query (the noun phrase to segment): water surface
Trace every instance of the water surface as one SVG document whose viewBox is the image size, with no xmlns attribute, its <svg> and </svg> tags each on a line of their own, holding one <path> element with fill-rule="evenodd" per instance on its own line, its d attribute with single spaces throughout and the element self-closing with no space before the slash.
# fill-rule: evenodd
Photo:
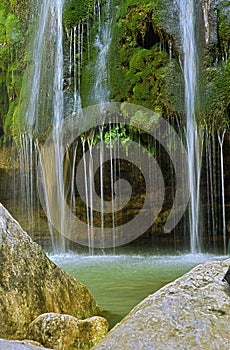
<svg viewBox="0 0 230 350">
<path fill-rule="evenodd" d="M 168 283 L 181 276 L 195 266 L 206 261 L 221 260 L 227 257 L 208 254 L 189 254 L 167 255 L 136 254 L 128 252 L 128 254 L 110 255 L 96 255 L 92 256 L 85 254 L 80 254 L 72 253 L 57 255 L 51 255 L 50 258 L 62 268 L 77 279 L 84 283 L 91 292 L 97 301 L 98 305 L 109 312 L 108 318 L 112 326 L 119 321 L 136 305 L 148 295 L 153 293 Z"/>
</svg>

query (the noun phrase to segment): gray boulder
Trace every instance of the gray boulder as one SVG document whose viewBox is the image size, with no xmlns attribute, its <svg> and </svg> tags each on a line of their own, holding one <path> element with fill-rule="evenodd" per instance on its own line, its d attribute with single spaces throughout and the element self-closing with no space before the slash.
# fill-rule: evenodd
<svg viewBox="0 0 230 350">
<path fill-rule="evenodd" d="M 96 316 L 82 320 L 80 320 L 70 315 L 51 313 L 47 313 L 42 315 L 41 315 L 32 322 L 29 327 L 29 337 L 48 347 L 56 350 L 69 349 L 90 349 L 102 339 L 103 339 L 108 331 L 108 322 L 102 317 Z"/>
<path fill-rule="evenodd" d="M 100 314 L 101 310 L 98 307 L 93 297 L 84 285 L 63 271 L 48 258 L 40 246 L 32 241 L 32 239 L 27 235 L 4 207 L 0 203 L 0 337 L 8 339 L 22 339 L 26 338 L 28 327 L 31 322 L 41 314 L 52 312 L 69 314 L 80 319 L 84 319 L 96 315 Z"/>
<path fill-rule="evenodd" d="M 164 287 L 138 304 L 120 323 L 112 329 L 104 339 L 93 348 L 95 350 L 131 350 L 136 349 L 140 350 L 144 349 L 149 350 L 188 350 L 198 350 L 230 349 L 230 292 L 229 285 L 221 281 L 228 269 L 230 263 L 230 259 L 223 262 L 212 262 L 197 266 L 185 275 Z"/>
<path fill-rule="evenodd" d="M 0 350 L 51 350 L 43 347 L 36 342 L 26 341 L 28 340 L 22 341 L 14 341 L 2 339 L 0 339 Z"/>
</svg>

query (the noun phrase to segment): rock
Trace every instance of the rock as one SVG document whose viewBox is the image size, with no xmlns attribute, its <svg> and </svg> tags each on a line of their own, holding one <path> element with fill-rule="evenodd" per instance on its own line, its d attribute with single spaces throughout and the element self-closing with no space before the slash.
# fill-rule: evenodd
<svg viewBox="0 0 230 350">
<path fill-rule="evenodd" d="M 45 346 L 50 347 L 56 350 L 69 349 L 90 349 L 104 337 L 108 331 L 109 324 L 103 317 L 95 316 L 84 320 L 80 320 L 72 316 L 64 314 L 47 313 L 42 315 L 41 315 L 32 322 L 29 327 L 29 336 Z"/>
<path fill-rule="evenodd" d="M 164 287 L 138 304 L 118 325 L 114 327 L 102 341 L 92 349 L 97 350 L 113 350 L 123 349 L 127 350 L 140 349 L 152 350 L 179 349 L 199 350 L 206 349 L 212 350 L 217 349 L 230 349 L 230 290 L 227 283 L 222 282 L 223 277 L 227 271 L 230 263 L 230 259 L 223 262 L 212 262 L 197 266 L 185 275 Z"/>
<path fill-rule="evenodd" d="M 230 265 L 222 281 L 225 282 L 227 282 L 230 286 Z"/>
<path fill-rule="evenodd" d="M 13 341 L 2 339 L 0 339 L 0 350 L 44 350 L 42 349 L 50 350 L 47 348 L 45 348 L 40 345 L 39 347 L 39 345 L 35 345 L 35 343 L 37 344 L 37 342 L 21 341 L 22 342 L 17 341 Z"/>
<path fill-rule="evenodd" d="M 30 323 L 41 314 L 49 312 L 63 313 L 72 315 L 78 318 L 82 319 L 100 314 L 100 310 L 92 296 L 84 285 L 63 271 L 48 258 L 40 246 L 33 242 L 31 238 L 26 234 L 15 220 L 11 216 L 5 208 L 0 204 L 0 337 L 8 339 L 22 339 L 26 338 L 27 330 Z"/>
</svg>

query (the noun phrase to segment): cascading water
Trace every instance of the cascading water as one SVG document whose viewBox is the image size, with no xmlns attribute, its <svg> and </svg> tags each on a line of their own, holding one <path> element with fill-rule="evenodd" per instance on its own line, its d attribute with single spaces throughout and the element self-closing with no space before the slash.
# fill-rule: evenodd
<svg viewBox="0 0 230 350">
<path fill-rule="evenodd" d="M 103 104 L 109 101 L 109 77 L 108 73 L 107 60 L 111 42 L 111 29 L 112 25 L 111 6 L 111 0 L 109 0 L 103 8 L 100 1 L 96 1 L 94 7 L 94 13 L 98 21 L 98 28 L 94 43 L 94 46 L 97 52 L 94 73 L 95 80 L 90 95 L 92 103 L 101 105 L 103 109 Z M 89 183 L 86 184 L 89 194 L 88 202 L 90 206 L 89 214 L 90 230 L 88 234 L 90 238 L 89 242 L 91 247 L 91 253 L 93 253 L 93 238 L 94 234 L 93 229 L 94 220 L 93 215 L 93 190 L 94 186 L 93 169 L 92 147 L 94 134 L 92 134 L 88 139 L 88 145 L 90 153 L 88 168 L 84 170 L 85 174 L 89 173 Z M 103 160 L 104 154 L 103 143 L 101 143 L 100 150 L 100 210 L 101 214 L 100 219 L 100 224 L 102 232 L 104 227 L 104 202 L 103 169 Z M 101 141 L 103 136 L 103 125 L 101 125 L 100 129 Z M 111 181 L 111 186 L 113 186 L 113 181 Z M 113 195 L 113 190 L 111 187 L 111 192 Z M 84 166 L 88 166 L 85 162 Z M 87 41 L 88 39 L 88 33 L 87 35 Z"/>
<path fill-rule="evenodd" d="M 76 166 L 79 149 L 91 152 L 91 158 L 83 156 L 84 164 L 86 209 L 85 214 L 88 225 L 88 237 L 89 245 L 93 246 L 94 224 L 100 225 L 102 232 L 107 224 L 107 217 L 103 214 L 106 204 L 106 195 L 112 201 L 111 230 L 114 231 L 115 193 L 120 190 L 114 184 L 118 176 L 115 173 L 117 153 L 119 149 L 111 136 L 115 129 L 115 123 L 105 126 L 102 122 L 97 131 L 101 140 L 106 132 L 110 135 L 108 144 L 110 155 L 110 163 L 109 170 L 101 166 L 98 176 L 99 182 L 97 195 L 100 191 L 100 204 L 97 208 L 101 209 L 100 218 L 96 217 L 93 206 L 95 199 L 94 169 L 96 162 L 93 157 L 92 149 L 94 146 L 95 134 L 83 135 L 75 144 L 75 149 L 63 150 L 58 128 L 63 118 L 65 108 L 66 116 L 71 115 L 74 119 L 82 108 L 81 91 L 82 87 L 88 99 L 89 104 L 102 104 L 109 101 L 110 90 L 108 66 L 108 57 L 111 43 L 112 29 L 113 4 L 112 0 L 107 2 L 95 1 L 94 5 L 93 22 L 91 17 L 82 19 L 70 29 L 65 28 L 69 47 L 65 46 L 68 51 L 66 62 L 63 58 L 63 42 L 62 14 L 63 0 L 45 0 L 40 2 L 40 13 L 38 20 L 32 56 L 32 67 L 29 71 L 28 78 L 28 88 L 30 92 L 26 114 L 26 126 L 21 138 L 22 190 L 25 194 L 24 206 L 27 207 L 29 215 L 28 219 L 33 225 L 34 215 L 37 209 L 34 205 L 34 195 L 36 180 L 36 160 L 40 144 L 38 136 L 50 131 L 54 126 L 54 138 L 56 131 L 55 154 L 55 164 L 49 166 L 55 169 L 46 174 L 45 187 L 52 186 L 52 179 L 55 171 L 58 176 L 58 192 L 61 196 L 66 188 L 71 192 L 70 198 L 70 205 L 74 214 L 78 208 L 75 194 Z M 186 137 L 189 161 L 189 176 L 191 200 L 190 230 L 191 234 L 191 249 L 192 253 L 200 251 L 201 247 L 199 235 L 200 205 L 200 179 L 202 146 L 196 124 L 195 115 L 197 68 L 196 47 L 194 29 L 194 1 L 177 0 L 180 8 L 180 23 L 182 35 L 183 51 L 183 67 L 185 86 Z M 223 147 L 224 135 L 220 133 L 218 140 L 208 135 L 205 152 L 208 193 L 210 204 L 207 211 L 209 231 L 212 232 L 214 243 L 219 229 L 219 222 L 216 218 L 220 211 L 218 204 L 222 209 L 223 236 L 225 251 L 227 243 L 224 203 Z M 208 14 L 210 1 L 206 1 L 204 20 L 205 28 L 205 41 L 207 44 L 210 33 Z M 68 172 L 63 174 L 63 158 L 64 154 L 68 163 L 68 152 L 72 153 L 69 158 L 71 178 L 68 178 Z M 87 70 L 87 63 L 90 70 L 89 86 L 86 93 L 85 87 L 86 81 L 81 81 L 83 72 Z M 99 163 L 103 164 L 105 151 L 101 142 L 99 152 Z M 171 42 L 169 45 L 169 57 L 172 61 L 174 55 Z M 220 165 L 213 155 L 220 150 Z M 58 243 L 60 251 L 64 249 L 64 241 Z M 154 181 L 154 174 L 149 170 L 150 181 Z M 108 184 L 102 181 L 106 170 Z M 64 69 L 64 91 L 63 88 L 63 65 L 70 65 Z M 220 167 L 220 180 L 216 175 Z M 93 248 L 89 250 L 93 254 Z M 221 192 L 217 194 L 216 189 Z"/>
<path fill-rule="evenodd" d="M 223 147 L 224 139 L 226 130 L 225 129 L 223 130 L 218 132 L 218 140 L 220 148 L 220 163 L 221 181 L 221 195 L 222 209 L 222 213 L 223 231 L 223 236 L 224 250 L 224 254 L 226 254 L 227 250 L 226 228 L 226 224 L 225 205 L 225 197 L 224 178 L 224 166 Z"/>
<path fill-rule="evenodd" d="M 34 190 L 34 164 L 33 160 L 34 156 L 34 148 L 33 135 L 38 132 L 39 124 L 39 98 L 41 82 L 43 53 L 45 46 L 46 29 L 48 24 L 48 17 L 50 2 L 50 0 L 41 2 L 40 17 L 36 34 L 33 45 L 33 57 L 32 80 L 28 79 L 28 85 L 30 82 L 30 93 L 28 105 L 25 116 L 26 122 L 25 120 L 26 128 L 25 133 L 21 135 L 20 141 L 21 145 L 20 161 L 21 165 L 20 167 L 21 171 L 21 180 L 22 206 L 28 214 L 28 218 L 31 223 L 32 234 L 33 232 L 34 204 L 33 196 Z"/>
<path fill-rule="evenodd" d="M 35 179 L 33 175 L 36 171 L 36 165 L 37 157 L 33 150 L 39 149 L 37 138 L 41 130 L 45 131 L 49 125 L 54 126 L 57 131 L 63 117 L 63 60 L 62 37 L 62 14 L 63 0 L 42 0 L 40 7 L 40 14 L 33 46 L 33 65 L 31 69 L 32 73 L 32 81 L 28 78 L 31 85 L 28 91 L 30 91 L 28 106 L 25 117 L 25 128 L 24 133 L 21 137 L 21 168 L 25 170 L 22 175 L 22 180 L 23 186 L 27 194 L 25 198 L 31 198 L 27 204 L 27 209 L 33 218 L 33 197 L 36 197 L 34 187 Z M 56 169 L 60 190 L 63 186 L 62 165 L 59 163 L 62 158 L 62 151 L 58 136 L 56 134 L 55 150 L 56 158 L 56 164 L 52 164 Z M 25 176 L 26 172 L 31 175 Z M 52 230 L 50 225 L 51 234 L 52 236 Z"/>
<path fill-rule="evenodd" d="M 200 210 L 200 184 L 201 162 L 202 145 L 196 123 L 195 108 L 196 89 L 197 71 L 197 56 L 194 29 L 195 24 L 194 11 L 194 0 L 179 0 L 180 14 L 180 22 L 182 33 L 183 56 L 184 62 L 183 68 L 184 72 L 185 92 L 185 103 L 186 125 L 186 137 L 189 165 L 189 175 L 190 197 L 190 229 L 191 251 L 193 253 L 200 251 L 199 228 Z"/>
<path fill-rule="evenodd" d="M 97 56 L 95 66 L 95 71 L 94 73 L 96 78 L 92 93 L 92 100 L 95 102 L 93 103 L 102 104 L 109 101 L 109 81 L 107 65 L 107 58 L 111 42 L 111 28 L 112 24 L 111 11 L 111 0 L 107 1 L 102 14 L 102 6 L 99 0 L 95 5 L 95 10 L 98 14 L 98 32 L 95 40 L 94 45 L 98 53 Z"/>
</svg>

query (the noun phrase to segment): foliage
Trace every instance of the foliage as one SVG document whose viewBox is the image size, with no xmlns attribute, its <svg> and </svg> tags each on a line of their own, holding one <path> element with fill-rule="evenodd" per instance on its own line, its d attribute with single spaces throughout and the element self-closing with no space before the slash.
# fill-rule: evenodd
<svg viewBox="0 0 230 350">
<path fill-rule="evenodd" d="M 64 5 L 63 12 L 63 26 L 67 28 L 70 28 L 82 21 L 84 22 L 88 16 L 93 16 L 94 0 L 77 0 L 79 1 L 73 0 L 67 0 Z"/>
<path fill-rule="evenodd" d="M 171 36 L 161 27 L 157 21 L 165 11 L 164 7 L 165 1 L 146 1 L 140 4 L 136 1 L 124 1 L 116 22 L 116 29 L 114 34 L 110 60 L 110 79 L 111 97 L 113 101 L 126 101 L 144 106 L 153 109 L 158 108 L 163 114 L 168 115 L 179 113 L 183 113 L 184 106 L 183 99 L 183 78 L 176 53 L 169 59 L 169 45 L 172 41 Z"/>
<path fill-rule="evenodd" d="M 26 50 L 28 39 L 27 32 L 28 34 L 29 24 L 34 12 L 30 10 L 35 6 L 34 0 L 26 1 L 13 0 L 9 1 L 3 0 L 0 5 L 0 83 L 0 90 L 3 108 L 2 108 L 0 116 L 0 123 L 4 132 L 4 141 L 7 138 L 16 137 L 16 135 L 19 131 L 18 127 L 15 128 L 14 123 L 19 104 L 22 85 L 23 75 L 26 65 Z M 18 120 L 18 125 L 20 125 L 20 120 Z"/>
<path fill-rule="evenodd" d="M 36 10 L 37 5 L 37 1 L 35 0 L 9 0 L 10 4 L 11 10 L 23 24 L 27 26 L 32 15 Z"/>
<path fill-rule="evenodd" d="M 6 36 L 6 40 L 9 46 L 18 45 L 22 39 L 22 25 L 20 21 L 16 16 L 15 14 L 11 13 L 10 13 L 7 18 L 5 24 Z"/>
<path fill-rule="evenodd" d="M 229 128 L 230 124 L 230 58 L 223 65 L 209 68 L 203 73 L 202 85 L 201 102 L 200 125 L 206 126 L 210 129 Z"/>
<path fill-rule="evenodd" d="M 145 0 L 141 1 L 133 0 L 112 0 L 113 17 L 112 42 L 108 60 L 108 64 L 110 79 L 110 97 L 112 101 L 126 101 L 148 107 L 152 110 L 157 111 L 165 117 L 184 114 L 184 87 L 182 71 L 179 61 L 181 57 L 179 38 L 179 28 L 177 20 L 178 9 L 174 1 L 164 0 Z M 31 59 L 31 49 L 28 44 L 34 30 L 38 8 L 38 0 L 1 0 L 0 5 L 0 93 L 1 97 L 0 128 L 4 130 L 4 138 L 16 138 L 19 126 L 23 124 L 27 101 L 26 97 L 27 91 L 26 70 Z M 230 24 L 230 8 L 228 0 L 217 0 L 216 4 L 218 23 L 218 42 L 212 50 L 205 52 L 204 62 L 209 62 L 207 66 L 201 64 L 201 69 L 199 86 L 200 96 L 200 111 L 198 118 L 201 128 L 205 125 L 217 128 L 221 125 L 225 127 L 229 127 L 230 102 L 229 79 L 230 74 L 229 61 Z M 82 22 L 84 30 L 84 50 L 81 75 L 81 91 L 83 107 L 93 103 L 90 93 L 95 81 L 94 67 L 97 53 L 94 45 L 95 37 L 98 27 L 98 17 L 96 13 L 94 0 L 65 0 L 63 11 L 63 27 L 68 31 Z M 220 62 L 214 64 L 214 52 L 219 51 L 225 58 L 227 62 Z M 169 44 L 173 44 L 173 51 L 169 53 Z M 105 5 L 106 0 L 100 0 L 101 7 Z M 70 39 L 66 37 L 65 44 L 67 48 Z M 85 34 L 89 29 L 89 37 Z M 89 46 L 91 52 L 86 52 Z"/>
<path fill-rule="evenodd" d="M 223 42 L 225 47 L 227 48 L 230 42 L 230 8 L 229 1 L 227 0 L 221 0 L 218 8 L 219 20 L 219 34 L 220 38 Z"/>
</svg>

